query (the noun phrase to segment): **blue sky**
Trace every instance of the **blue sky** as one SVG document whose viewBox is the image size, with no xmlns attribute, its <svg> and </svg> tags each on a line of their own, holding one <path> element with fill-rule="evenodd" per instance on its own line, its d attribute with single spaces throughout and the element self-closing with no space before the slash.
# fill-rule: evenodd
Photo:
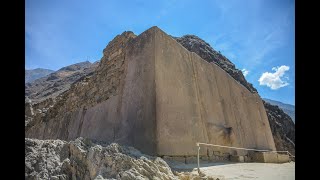
<svg viewBox="0 0 320 180">
<path fill-rule="evenodd" d="M 235 64 L 237 68 L 247 71 L 246 79 L 255 86 L 261 96 L 291 104 L 295 104 L 295 20 L 295 2 L 291 0 L 210 0 L 206 1 L 174 0 L 153 1 L 133 0 L 128 1 L 110 0 L 96 0 L 92 1 L 86 0 L 57 0 L 53 1 L 45 0 L 26 0 L 25 49 L 25 69 L 44 68 L 56 70 L 67 65 L 87 60 L 93 62 L 102 58 L 102 51 L 115 36 L 127 30 L 131 30 L 137 35 L 152 26 L 156 25 L 167 33 L 174 36 L 181 36 L 187 34 L 194 34 L 208 42 L 215 50 L 220 51 Z"/>
</svg>

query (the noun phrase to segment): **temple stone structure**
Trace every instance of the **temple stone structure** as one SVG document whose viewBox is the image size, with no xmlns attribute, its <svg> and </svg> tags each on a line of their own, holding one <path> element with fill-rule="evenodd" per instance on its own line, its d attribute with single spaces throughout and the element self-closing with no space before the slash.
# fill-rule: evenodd
<svg viewBox="0 0 320 180">
<path fill-rule="evenodd" d="M 261 99 L 257 93 L 252 93 L 219 67 L 202 59 L 196 54 L 189 51 L 157 27 L 153 27 L 137 36 L 130 32 L 126 32 L 112 40 L 104 51 L 104 55 L 99 66 L 92 77 L 83 79 L 75 84 L 66 92 L 57 98 L 56 102 L 46 115 L 37 117 L 26 129 L 26 136 L 41 139 L 59 139 L 70 140 L 79 137 L 84 137 L 96 140 L 114 142 L 133 146 L 147 154 L 162 156 L 197 156 L 196 142 L 201 142 L 220 145 L 271 150 L 276 150 L 273 138 L 265 109 Z M 202 147 L 200 152 L 202 156 L 210 154 L 210 148 Z M 218 149 L 221 153 L 228 150 Z M 241 151 L 234 152 L 239 155 Z"/>
</svg>

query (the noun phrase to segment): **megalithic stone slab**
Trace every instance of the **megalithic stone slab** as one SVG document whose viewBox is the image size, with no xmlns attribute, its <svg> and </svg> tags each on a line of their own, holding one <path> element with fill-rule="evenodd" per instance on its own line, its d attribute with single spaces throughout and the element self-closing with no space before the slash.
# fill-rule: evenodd
<svg viewBox="0 0 320 180">
<path fill-rule="evenodd" d="M 105 50 L 99 66 L 91 77 L 85 82 L 77 82 L 66 92 L 59 97 L 53 108 L 49 110 L 46 116 L 39 117 L 26 128 L 26 136 L 41 139 L 62 139 L 69 140 L 81 136 L 96 140 L 114 142 L 133 146 L 145 153 L 154 155 L 173 156 L 197 156 L 196 142 L 203 142 L 222 145 L 275 150 L 274 142 L 264 107 L 258 94 L 252 93 L 236 81 L 216 64 L 206 62 L 197 55 L 189 51 L 157 27 L 153 27 L 137 36 L 130 32 L 123 33 L 110 42 Z M 211 152 L 211 148 L 201 146 L 200 155 L 207 155 L 207 149 Z M 222 153 L 231 151 L 221 148 Z"/>
</svg>

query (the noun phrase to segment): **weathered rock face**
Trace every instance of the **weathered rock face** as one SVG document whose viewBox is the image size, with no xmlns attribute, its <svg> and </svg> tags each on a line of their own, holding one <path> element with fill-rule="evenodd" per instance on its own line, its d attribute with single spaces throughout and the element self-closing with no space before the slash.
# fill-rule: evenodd
<svg viewBox="0 0 320 180">
<path fill-rule="evenodd" d="M 42 78 L 36 80 L 25 84 L 25 95 L 26 99 L 25 104 L 25 126 L 27 127 L 40 120 L 44 117 L 49 109 L 56 103 L 56 99 L 60 99 L 62 96 L 61 94 L 69 90 L 72 84 L 76 82 L 84 79 L 88 79 L 92 75 L 96 68 L 99 64 L 99 61 L 92 63 L 86 61 L 67 66 Z"/>
<path fill-rule="evenodd" d="M 245 87 L 252 93 L 257 92 L 257 91 L 251 84 L 247 82 L 240 70 L 236 68 L 234 64 L 229 60 L 218 52 L 213 49 L 210 45 L 203 40 L 196 36 L 192 35 L 186 35 L 179 38 L 174 36 L 174 39 L 191 52 L 195 52 L 197 54 L 202 58 L 208 62 L 216 64 L 224 70 Z M 267 104 L 263 101 L 265 108 L 267 112 L 269 123 L 271 127 L 273 136 L 275 141 L 277 150 L 282 151 L 288 151 L 293 154 L 295 154 L 294 144 L 295 142 L 295 125 L 287 120 L 292 118 L 285 115 L 279 107 Z"/>
<path fill-rule="evenodd" d="M 79 138 L 74 141 L 69 142 L 58 140 L 39 140 L 25 138 L 25 179 L 51 179 L 55 180 L 80 179 L 86 180 L 97 179 L 117 179 L 126 180 L 143 179 L 158 179 L 167 180 L 178 179 L 173 174 L 170 168 L 165 161 L 158 157 L 152 157 L 141 153 L 137 150 L 131 147 L 121 146 L 115 143 L 110 144 L 99 142 L 93 142 L 87 139 Z"/>
<path fill-rule="evenodd" d="M 264 101 L 272 105 L 277 106 L 286 114 L 289 115 L 293 122 L 295 123 L 295 106 L 290 104 L 286 104 L 281 102 L 269 99 L 263 98 Z"/>
<path fill-rule="evenodd" d="M 166 162 L 162 158 L 149 156 L 144 154 L 132 147 L 126 146 L 122 146 L 116 143 L 108 143 L 88 140 L 80 137 L 73 141 L 68 142 L 60 140 L 42 140 L 25 138 L 25 179 L 29 180 L 42 179 L 62 180 L 73 179 L 93 180 L 104 179 L 135 180 L 139 179 L 144 180 L 150 179 L 163 180 L 223 180 L 224 176 L 218 178 L 205 175 L 200 177 L 200 176 L 191 172 L 173 172 Z"/>
<path fill-rule="evenodd" d="M 57 97 L 53 107 L 49 108 L 44 115 L 36 115 L 33 120 L 26 127 L 26 137 L 45 139 L 58 139 L 71 140 L 81 136 L 97 140 L 110 141 L 133 146 L 148 154 L 176 156 L 183 155 L 196 155 L 197 151 L 195 147 L 196 142 L 206 142 L 216 144 L 252 148 L 257 148 L 275 150 L 275 146 L 264 106 L 258 94 L 249 91 L 230 76 L 216 64 L 207 62 L 197 55 L 187 50 L 158 28 L 154 27 L 136 37 L 132 32 L 126 32 L 112 40 L 106 48 L 101 62 L 92 76 L 83 78 L 72 85 L 70 89 Z M 206 154 L 207 150 L 203 148 L 200 154 Z"/>
<path fill-rule="evenodd" d="M 264 101 L 263 100 L 264 105 L 266 108 L 267 113 L 271 128 L 277 150 L 284 150 L 288 151 L 292 154 L 295 155 L 295 125 L 294 123 L 289 116 L 285 113 L 277 106 L 272 105 Z"/>
</svg>

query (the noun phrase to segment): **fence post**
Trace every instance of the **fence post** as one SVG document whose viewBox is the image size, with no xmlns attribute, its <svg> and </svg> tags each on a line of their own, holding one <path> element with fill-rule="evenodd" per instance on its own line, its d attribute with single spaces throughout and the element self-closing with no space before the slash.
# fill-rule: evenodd
<svg viewBox="0 0 320 180">
<path fill-rule="evenodd" d="M 197 144 L 198 148 L 197 157 L 197 162 L 198 168 L 197 166 L 199 176 L 200 174 L 200 167 L 199 156 L 200 146 L 198 142 Z"/>
</svg>

